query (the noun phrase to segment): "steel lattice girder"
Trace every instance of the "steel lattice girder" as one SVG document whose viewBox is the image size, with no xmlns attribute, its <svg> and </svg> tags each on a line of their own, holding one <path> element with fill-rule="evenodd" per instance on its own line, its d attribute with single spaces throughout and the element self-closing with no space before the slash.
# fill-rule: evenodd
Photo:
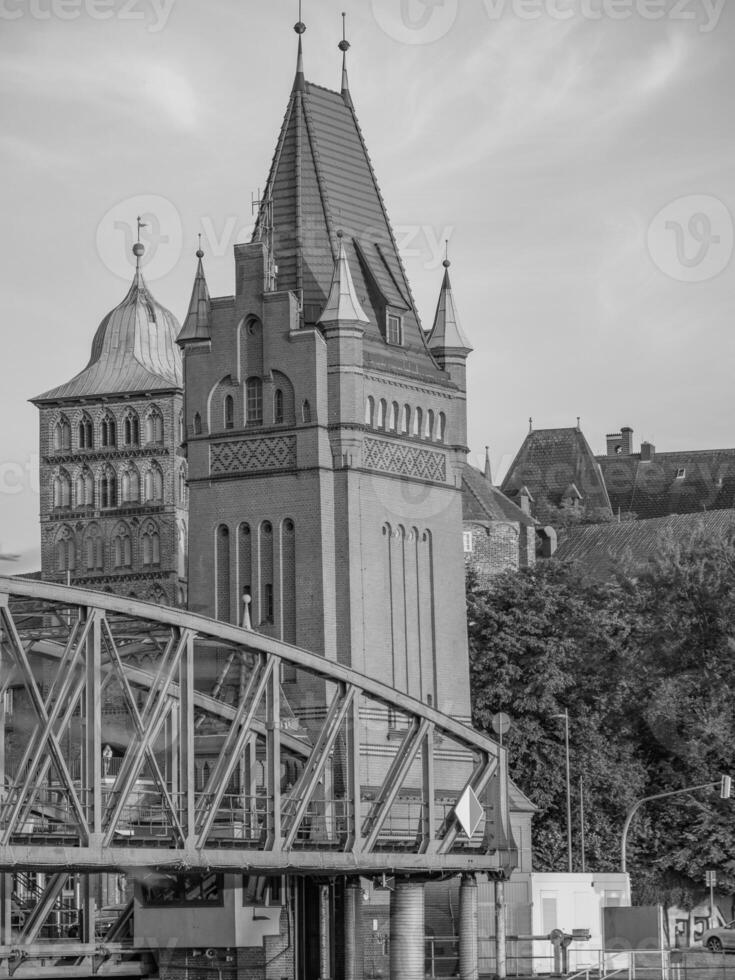
<svg viewBox="0 0 735 980">
<path fill-rule="evenodd" d="M 507 873 L 517 862 L 509 823 L 505 750 L 462 723 L 349 668 L 259 634 L 183 611 L 49 583 L 0 578 L 0 869 L 97 870 L 170 867 L 304 874 L 405 872 L 431 874 L 471 871 Z M 4 736 L 3 692 L 16 690 L 30 729 L 25 751 L 17 754 L 14 773 Z M 293 668 L 311 693 L 309 728 L 294 735 L 298 720 L 288 709 L 279 681 L 283 665 Z M 453 807 L 467 785 L 482 799 L 486 817 L 477 836 L 469 841 L 458 826 Z M 102 750 L 110 741 L 120 749 L 119 768 L 108 773 Z M 118 719 L 109 719 L 102 703 L 113 698 Z M 375 726 L 382 726 L 382 744 L 376 749 Z M 389 730 L 388 717 L 401 720 Z M 237 673 L 238 684 L 225 682 Z"/>
</svg>

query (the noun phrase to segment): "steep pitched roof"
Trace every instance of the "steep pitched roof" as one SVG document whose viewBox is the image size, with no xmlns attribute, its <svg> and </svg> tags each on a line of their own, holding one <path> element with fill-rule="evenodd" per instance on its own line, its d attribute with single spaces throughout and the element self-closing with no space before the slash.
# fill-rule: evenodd
<svg viewBox="0 0 735 980">
<path fill-rule="evenodd" d="M 200 341 L 205 341 L 211 339 L 211 303 L 202 261 L 204 253 L 199 249 L 197 253 L 198 263 L 190 303 L 183 327 L 177 339 L 178 344 Z"/>
<path fill-rule="evenodd" d="M 364 140 L 349 96 L 301 80 L 298 75 L 287 108 L 252 241 L 272 242 L 277 270 L 277 288 L 291 290 L 302 297 L 305 324 L 316 324 L 326 304 L 338 255 L 337 231 L 342 230 L 346 255 L 352 275 L 357 298 L 368 319 L 365 332 L 366 361 L 441 380 L 444 376 L 429 352 L 405 272 Z M 399 347 L 385 344 L 385 314 L 389 308 L 403 317 L 403 345 Z"/>
<path fill-rule="evenodd" d="M 634 568 L 643 566 L 655 557 L 664 536 L 679 538 L 701 527 L 711 531 L 728 531 L 735 528 L 735 509 L 728 509 L 709 513 L 674 515 L 655 519 L 606 524 L 578 526 L 564 530 L 560 536 L 555 558 L 564 561 L 579 561 L 592 576 L 601 579 L 610 578 L 621 562 Z"/>
<path fill-rule="evenodd" d="M 577 488 L 587 509 L 610 508 L 610 501 L 600 468 L 581 430 L 577 428 L 561 428 L 530 431 L 501 485 L 502 491 L 513 499 L 524 486 L 528 487 L 537 504 L 545 499 L 555 506 L 559 506 L 571 485 Z"/>
<path fill-rule="evenodd" d="M 449 261 L 445 259 L 444 264 L 445 271 L 432 330 L 428 342 L 430 350 L 436 350 L 448 348 L 470 352 L 472 349 L 460 325 L 452 291 L 449 270 L 450 265 Z"/>
<path fill-rule="evenodd" d="M 137 267 L 134 279 L 123 301 L 102 320 L 93 340 L 90 360 L 86 368 L 69 381 L 32 399 L 33 403 L 139 392 L 163 391 L 183 387 L 181 357 L 176 342 L 180 327 L 175 317 L 154 299 Z"/>
<path fill-rule="evenodd" d="M 463 520 L 481 523 L 490 522 L 509 522 L 533 527 L 536 521 L 510 500 L 486 478 L 484 474 L 466 462 L 463 469 L 462 487 L 463 493 Z"/>
<path fill-rule="evenodd" d="M 650 460 L 643 460 L 640 454 L 625 456 L 601 456 L 597 458 L 604 476 L 614 513 L 634 513 L 640 518 L 655 518 L 673 514 L 700 513 L 705 510 L 719 510 L 735 508 L 735 449 L 654 453 Z"/>
</svg>

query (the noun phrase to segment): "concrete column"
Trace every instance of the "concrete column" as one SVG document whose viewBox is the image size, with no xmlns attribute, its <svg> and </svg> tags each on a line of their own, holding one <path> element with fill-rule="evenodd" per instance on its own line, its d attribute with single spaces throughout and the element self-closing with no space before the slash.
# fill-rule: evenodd
<svg viewBox="0 0 735 980">
<path fill-rule="evenodd" d="M 319 980 L 331 980 L 331 965 L 330 908 L 330 885 L 319 885 Z"/>
<path fill-rule="evenodd" d="M 344 980 L 363 980 L 364 974 L 364 943 L 362 921 L 362 890 L 359 878 L 348 881 L 344 892 Z"/>
<path fill-rule="evenodd" d="M 461 980 L 478 980 L 479 976 L 478 949 L 478 892 L 476 880 L 473 874 L 462 875 L 459 896 L 459 942 L 460 976 Z"/>
<path fill-rule="evenodd" d="M 425 927 L 424 904 L 424 882 L 405 879 L 396 881 L 395 888 L 391 894 L 390 917 L 390 980 L 425 980 Z"/>
<path fill-rule="evenodd" d="M 507 977 L 506 966 L 506 930 L 504 882 L 501 878 L 495 881 L 495 924 L 496 946 L 496 976 L 499 980 L 503 980 Z"/>
</svg>

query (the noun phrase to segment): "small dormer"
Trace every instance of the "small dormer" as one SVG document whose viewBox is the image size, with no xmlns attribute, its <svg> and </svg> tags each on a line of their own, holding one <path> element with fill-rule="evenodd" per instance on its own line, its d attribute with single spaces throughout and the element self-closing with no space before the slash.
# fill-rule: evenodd
<svg viewBox="0 0 735 980">
<path fill-rule="evenodd" d="M 577 509 L 581 507 L 583 500 L 583 496 L 582 495 L 574 483 L 570 483 L 562 495 L 561 502 L 562 506 L 568 508 Z"/>
</svg>

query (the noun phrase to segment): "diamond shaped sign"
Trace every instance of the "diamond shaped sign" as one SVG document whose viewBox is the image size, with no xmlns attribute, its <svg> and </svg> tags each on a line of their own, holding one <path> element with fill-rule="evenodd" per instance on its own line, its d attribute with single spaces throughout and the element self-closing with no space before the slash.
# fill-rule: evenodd
<svg viewBox="0 0 735 980">
<path fill-rule="evenodd" d="M 468 786 L 463 793 L 455 806 L 454 811 L 455 815 L 466 835 L 471 840 L 484 814 L 483 808 L 471 786 Z"/>
</svg>

